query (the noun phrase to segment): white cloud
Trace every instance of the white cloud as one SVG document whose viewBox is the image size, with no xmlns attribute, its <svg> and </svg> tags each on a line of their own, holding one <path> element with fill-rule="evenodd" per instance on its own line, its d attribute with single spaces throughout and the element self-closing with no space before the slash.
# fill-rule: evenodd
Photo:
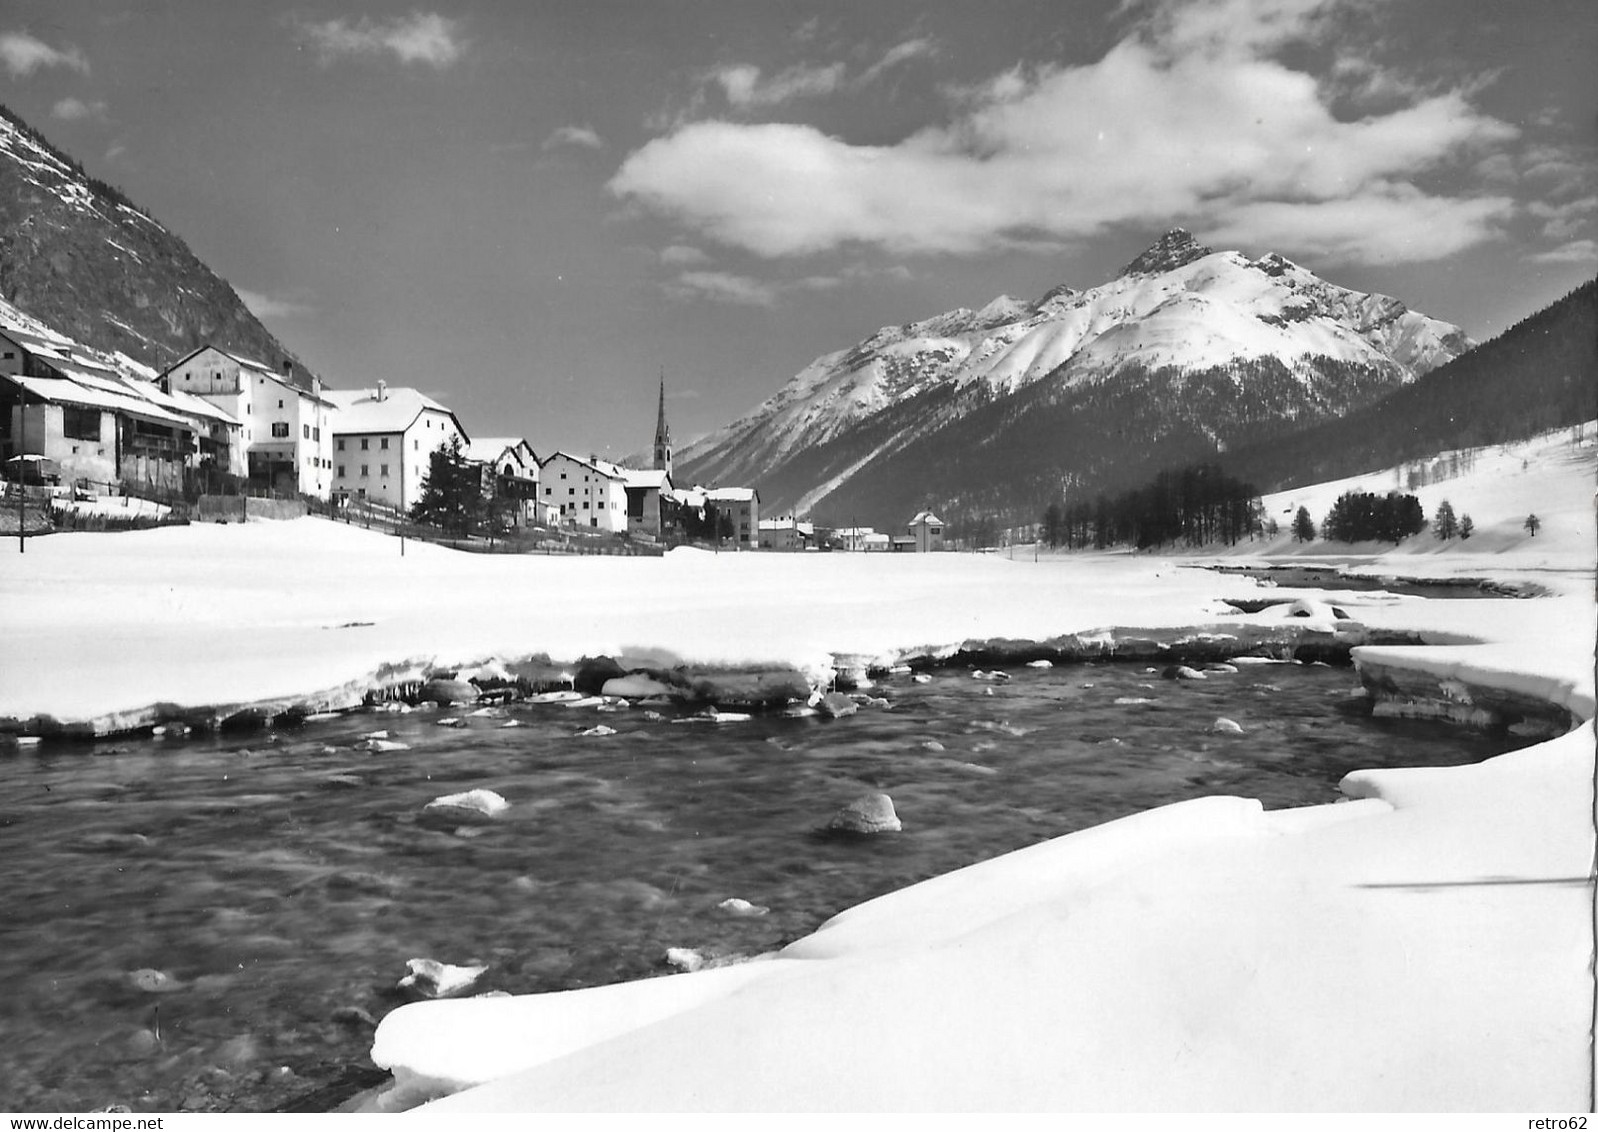
<svg viewBox="0 0 1598 1132">
<path fill-rule="evenodd" d="M 796 65 L 764 79 L 760 67 L 744 64 L 721 67 L 712 72 L 710 78 L 721 86 L 728 102 L 736 108 L 743 109 L 776 105 L 800 98 L 813 97 L 831 93 L 844 85 L 846 69 L 841 62 L 822 66 Z"/>
<path fill-rule="evenodd" d="M 545 139 L 540 148 L 545 151 L 567 147 L 597 150 L 605 147 L 605 142 L 598 133 L 589 126 L 568 125 L 557 128 Z"/>
<path fill-rule="evenodd" d="M 64 50 L 55 48 L 26 32 L 0 33 L 0 60 L 12 78 L 24 78 L 42 68 L 65 67 L 83 73 L 89 73 L 89 63 L 81 51 L 72 46 Z"/>
<path fill-rule="evenodd" d="M 275 296 L 236 287 L 235 292 L 243 303 L 256 317 L 264 320 L 285 319 L 312 313 L 315 308 L 300 300 L 280 295 Z"/>
<path fill-rule="evenodd" d="M 880 59 L 865 70 L 856 81 L 861 86 L 871 83 L 893 68 L 910 60 L 935 54 L 938 47 L 932 39 L 923 37 L 904 41 L 889 49 Z"/>
<path fill-rule="evenodd" d="M 1590 238 L 1573 241 L 1553 250 L 1528 257 L 1532 262 L 1552 264 L 1560 264 L 1571 263 L 1598 266 L 1598 242 Z"/>
<path fill-rule="evenodd" d="M 1159 6 L 1096 63 L 1071 67 L 1014 68 L 964 93 L 955 117 L 889 145 L 857 145 L 802 124 L 701 121 L 684 125 L 629 154 L 610 184 L 611 191 L 718 241 L 770 257 L 804 255 L 857 244 L 899 253 L 966 253 L 1087 236 L 1115 226 L 1162 227 L 1174 224 L 1350 261 L 1436 258 L 1488 238 L 1512 211 L 1504 197 L 1455 196 L 1416 184 L 1515 139 L 1516 129 L 1475 109 L 1463 89 L 1416 95 L 1385 112 L 1345 121 L 1333 113 L 1325 84 L 1275 58 L 1277 48 L 1319 34 L 1335 12 L 1333 0 L 1213 0 Z"/>
<path fill-rule="evenodd" d="M 105 119 L 107 104 L 102 101 L 86 102 L 75 97 L 69 97 L 57 101 L 52 108 L 52 116 L 62 120 Z"/>
<path fill-rule="evenodd" d="M 1587 214 L 1598 211 L 1598 196 L 1589 196 L 1555 205 L 1544 201 L 1532 201 L 1526 208 L 1530 215 L 1544 222 L 1543 235 L 1551 240 L 1568 240 L 1588 226 Z"/>
<path fill-rule="evenodd" d="M 703 299 L 730 304 L 770 307 L 775 305 L 778 295 L 777 287 L 749 277 L 725 272 L 703 271 L 682 272 L 666 286 L 667 293 L 681 299 Z"/>
<path fill-rule="evenodd" d="M 710 257 L 700 249 L 691 246 L 681 245 L 671 245 L 661 250 L 659 257 L 662 263 L 672 266 L 687 267 L 701 265 L 710 262 Z"/>
<path fill-rule="evenodd" d="M 464 56 L 466 46 L 457 21 L 437 14 L 417 11 L 407 16 L 380 20 L 364 17 L 354 22 L 341 18 L 324 21 L 294 20 L 293 26 L 298 36 L 315 50 L 323 66 L 345 57 L 375 56 L 388 54 L 405 63 L 421 63 L 443 70 Z"/>
</svg>

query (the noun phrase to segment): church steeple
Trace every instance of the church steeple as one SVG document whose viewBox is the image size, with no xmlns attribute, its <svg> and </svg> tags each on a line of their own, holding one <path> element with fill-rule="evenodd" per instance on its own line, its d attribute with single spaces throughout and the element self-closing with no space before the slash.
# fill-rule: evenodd
<svg viewBox="0 0 1598 1132">
<path fill-rule="evenodd" d="M 672 452 L 669 427 L 666 416 L 664 390 L 664 372 L 662 367 L 660 379 L 659 405 L 654 445 L 654 469 L 663 470 L 670 476 L 672 472 Z"/>
</svg>

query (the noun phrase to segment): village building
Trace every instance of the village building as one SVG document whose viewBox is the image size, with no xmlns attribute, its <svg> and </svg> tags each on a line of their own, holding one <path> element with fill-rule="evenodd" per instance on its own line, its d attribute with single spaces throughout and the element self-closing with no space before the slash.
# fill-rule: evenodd
<svg viewBox="0 0 1598 1132">
<path fill-rule="evenodd" d="M 642 535 L 657 539 L 664 536 L 666 525 L 666 509 L 671 498 L 672 486 L 669 472 L 664 469 L 637 469 L 621 468 L 626 496 L 627 531 L 631 535 Z"/>
<path fill-rule="evenodd" d="M 540 464 L 540 499 L 545 504 L 558 509 L 558 520 L 563 525 L 589 528 L 614 533 L 628 530 L 628 502 L 626 473 L 616 465 L 591 456 L 585 459 L 558 450 Z"/>
<path fill-rule="evenodd" d="M 540 468 L 538 458 L 529 444 L 521 438 L 496 437 L 473 439 L 465 445 L 465 457 L 484 468 L 484 491 L 495 502 L 503 518 L 513 526 L 550 525 L 538 492 Z"/>
<path fill-rule="evenodd" d="M 758 493 L 754 488 L 742 487 L 713 488 L 706 492 L 707 503 L 722 517 L 723 528 L 734 545 L 740 549 L 755 549 L 758 544 Z"/>
<path fill-rule="evenodd" d="M 886 549 L 888 545 L 888 536 L 884 535 L 879 536 L 874 528 L 866 526 L 838 527 L 832 533 L 832 542 L 838 549 L 858 552 L 873 548 Z"/>
<path fill-rule="evenodd" d="M 327 499 L 333 488 L 332 417 L 336 407 L 315 377 L 297 379 L 291 363 L 285 362 L 281 371 L 258 361 L 236 355 L 209 344 L 196 349 L 162 372 L 158 382 L 164 391 L 194 395 L 222 409 L 241 424 L 246 472 L 252 487 Z"/>
<path fill-rule="evenodd" d="M 375 389 L 326 391 L 338 412 L 332 429 L 333 489 L 335 496 L 410 512 L 420 498 L 434 452 L 457 439 L 465 449 L 469 436 L 452 411 L 414 388 L 390 387 L 380 379 Z"/>
<path fill-rule="evenodd" d="M 793 515 L 770 519 L 763 519 L 758 522 L 759 536 L 758 543 L 760 548 L 779 551 L 803 551 L 815 545 L 816 532 L 813 524 L 798 521 Z"/>
<path fill-rule="evenodd" d="M 908 535 L 913 542 L 913 549 L 917 552 L 925 553 L 944 549 L 944 522 L 931 511 L 920 511 L 907 525 Z"/>
<path fill-rule="evenodd" d="M 99 494 L 133 489 L 169 493 L 183 490 L 186 476 L 203 457 L 231 466 L 240 453 L 239 424 L 225 411 L 193 398 L 167 394 L 145 376 L 135 373 L 136 363 L 120 365 L 8 307 L 0 313 L 0 461 L 31 456 L 35 470 L 81 492 Z"/>
</svg>

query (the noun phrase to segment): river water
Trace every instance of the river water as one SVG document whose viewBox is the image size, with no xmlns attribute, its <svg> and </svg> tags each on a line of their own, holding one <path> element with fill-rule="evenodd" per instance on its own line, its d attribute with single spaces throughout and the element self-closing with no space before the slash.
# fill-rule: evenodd
<svg viewBox="0 0 1598 1132">
<path fill-rule="evenodd" d="M 1251 665 L 1177 682 L 1141 665 L 1107 663 L 1007 670 L 1008 680 L 957 668 L 881 681 L 856 715 L 834 720 L 766 715 L 735 721 L 526 703 L 461 712 L 356 712 L 277 732 L 0 747 L 0 961 L 9 1002 L 0 1016 L 0 1109 L 78 1111 L 121 1104 L 135 1111 L 268 1110 L 298 1102 L 315 1107 L 369 1079 L 370 1022 L 407 1000 L 395 987 L 414 956 L 489 966 L 475 991 L 545 992 L 668 973 L 667 949 L 691 949 L 711 960 L 779 948 L 860 901 L 1001 853 L 1168 802 L 1218 793 L 1260 798 L 1270 809 L 1334 801 L 1339 777 L 1358 767 L 1471 763 L 1527 742 L 1425 722 L 1372 720 L 1352 670 L 1294 664 Z M 871 790 L 889 793 L 905 826 L 901 833 L 845 840 L 817 832 L 838 808 Z M 493 820 L 438 819 L 427 801 L 476 787 L 494 790 L 512 804 Z M 369 752 L 360 745 L 376 732 L 405 749 Z M 1241 735 L 1212 731 L 1218 716 L 1240 724 Z M 747 901 L 764 914 L 724 910 L 728 899 Z"/>
</svg>

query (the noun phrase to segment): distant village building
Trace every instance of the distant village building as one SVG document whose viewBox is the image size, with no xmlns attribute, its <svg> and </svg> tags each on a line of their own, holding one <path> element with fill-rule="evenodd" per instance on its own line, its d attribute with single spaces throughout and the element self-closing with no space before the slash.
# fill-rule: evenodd
<svg viewBox="0 0 1598 1132">
<path fill-rule="evenodd" d="M 622 468 L 626 498 L 627 530 L 629 534 L 644 535 L 657 539 L 663 537 L 666 524 L 666 506 L 671 498 L 672 486 L 669 471 L 660 468 L 647 470 Z M 667 463 L 670 462 L 668 448 Z"/>
<path fill-rule="evenodd" d="M 132 362 L 122 366 L 6 305 L 0 308 L 0 461 L 30 455 L 34 469 L 78 490 L 103 493 L 134 487 L 171 492 L 183 489 L 185 476 L 205 458 L 225 472 L 242 463 L 239 423 L 228 412 L 188 395 L 166 393 Z"/>
<path fill-rule="evenodd" d="M 730 530 L 730 539 L 739 549 L 754 549 L 758 541 L 758 493 L 755 489 L 746 487 L 714 488 L 706 492 L 707 501 L 716 511 L 718 515 L 727 517 L 724 529 Z"/>
<path fill-rule="evenodd" d="M 833 541 L 837 548 L 846 551 L 864 551 L 870 549 L 887 549 L 889 538 L 885 535 L 879 536 L 873 527 L 852 526 L 836 528 L 833 533 Z"/>
<path fill-rule="evenodd" d="M 585 459 L 558 451 L 543 461 L 540 467 L 541 501 L 558 509 L 559 520 L 563 525 L 583 527 L 615 533 L 628 530 L 627 478 L 622 468 L 593 456 Z"/>
<path fill-rule="evenodd" d="M 931 511 L 922 511 L 912 518 L 907 527 L 909 537 L 913 540 L 913 550 L 922 553 L 944 549 L 944 522 Z"/>
<path fill-rule="evenodd" d="M 766 520 L 759 520 L 759 548 L 781 551 L 800 551 L 808 549 L 815 545 L 816 532 L 813 524 L 799 521 L 793 515 Z"/>
<path fill-rule="evenodd" d="M 338 411 L 333 426 L 333 491 L 341 497 L 375 503 L 408 512 L 418 503 L 429 469 L 432 453 L 458 439 L 464 449 L 470 438 L 452 411 L 414 388 L 390 387 L 380 379 L 375 389 L 326 391 Z"/>
<path fill-rule="evenodd" d="M 208 344 L 185 356 L 160 374 L 160 386 L 170 392 L 192 394 L 221 408 L 241 424 L 247 473 L 252 485 L 328 499 L 333 486 L 331 415 L 335 408 L 314 376 L 305 384 L 295 381 L 291 362 L 281 371 L 254 360 L 235 355 Z"/>
<path fill-rule="evenodd" d="M 484 489 L 500 509 L 501 515 L 516 528 L 532 524 L 550 525 L 544 507 L 539 497 L 539 462 L 532 448 L 523 438 L 496 437 L 471 440 L 465 447 L 465 457 L 484 468 Z"/>
</svg>

